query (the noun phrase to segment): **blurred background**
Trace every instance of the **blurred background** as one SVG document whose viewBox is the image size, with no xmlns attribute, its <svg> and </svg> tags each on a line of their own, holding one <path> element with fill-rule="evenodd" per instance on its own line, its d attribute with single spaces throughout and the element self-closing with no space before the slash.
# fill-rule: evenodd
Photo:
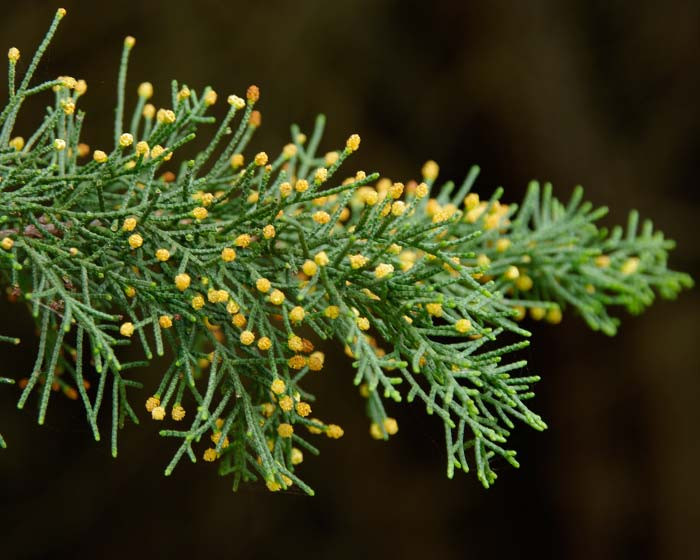
<svg viewBox="0 0 700 560">
<path fill-rule="evenodd" d="M 318 495 L 271 494 L 260 486 L 245 486 L 235 495 L 211 464 L 182 464 L 169 479 L 161 474 L 175 448 L 156 436 L 157 428 L 142 409 L 143 425 L 122 431 L 119 459 L 111 460 L 107 443 L 94 443 L 78 403 L 54 397 L 45 427 L 35 425 L 35 410 L 16 411 L 17 387 L 0 386 L 0 427 L 10 447 L 0 453 L 0 557 L 9 559 L 71 556 L 101 558 L 305 557 L 310 558 L 699 558 L 700 492 L 696 474 L 700 460 L 699 295 L 694 289 L 674 303 L 660 302 L 642 317 L 626 317 L 616 338 L 590 332 L 578 318 L 568 316 L 558 328 L 534 323 L 528 370 L 543 376 L 534 405 L 551 427 L 543 434 L 519 426 L 513 439 L 522 468 L 503 467 L 495 487 L 485 492 L 472 475 L 446 480 L 441 427 L 418 406 L 392 407 L 401 431 L 387 443 L 370 440 L 361 398 L 346 367 L 328 368 L 312 387 L 320 398 L 315 411 L 342 424 L 347 434 L 341 441 L 321 441 L 322 456 L 305 460 L 301 473 Z M 81 104 L 88 114 L 83 136 L 92 146 L 106 145 L 111 137 L 118 60 L 124 35 L 138 38 L 130 65 L 129 92 L 146 79 L 155 84 L 155 103 L 168 104 L 170 79 L 176 78 L 199 90 L 210 83 L 220 94 L 219 115 L 227 93 L 242 94 L 251 82 L 260 85 L 263 124 L 250 149 L 274 152 L 287 141 L 292 121 L 309 130 L 317 113 L 328 115 L 325 150 L 338 148 L 353 131 L 362 135 L 362 147 L 349 166 L 404 181 L 417 177 L 422 163 L 431 157 L 441 164 L 441 178 L 461 180 L 474 162 L 483 168 L 476 190 L 486 195 L 502 184 L 508 200 L 518 201 L 530 179 L 550 180 L 565 199 L 576 184 L 584 184 L 589 200 L 611 207 L 608 223 L 623 222 L 633 206 L 679 243 L 670 263 L 699 279 L 698 229 L 700 157 L 700 3 L 596 1 L 488 2 L 323 1 L 283 2 L 237 1 L 62 2 L 24 0 L 3 5 L 0 32 L 3 48 L 20 47 L 24 68 L 58 5 L 69 10 L 37 76 L 42 80 L 65 74 L 87 79 L 89 89 Z M 0 346 L 0 375 L 24 378 L 32 367 L 32 352 Z M 27 313 L 0 302 L 0 330 L 32 339 L 33 327 Z M 27 131 L 41 118 L 38 110 L 19 123 Z M 348 363 L 342 354 L 328 350 L 330 363 Z M 155 376 L 143 371 L 144 383 L 151 388 Z"/>
</svg>

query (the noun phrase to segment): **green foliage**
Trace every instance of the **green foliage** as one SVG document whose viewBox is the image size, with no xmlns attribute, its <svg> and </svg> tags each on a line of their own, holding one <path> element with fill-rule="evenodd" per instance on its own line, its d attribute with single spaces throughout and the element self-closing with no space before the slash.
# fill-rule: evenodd
<svg viewBox="0 0 700 560">
<path fill-rule="evenodd" d="M 528 308 L 532 316 L 559 323 L 562 311 L 575 310 L 594 328 L 614 335 L 618 321 L 607 313 L 617 305 L 636 313 L 652 303 L 655 292 L 668 299 L 693 283 L 687 275 L 667 270 L 666 261 L 671 244 L 647 222 L 638 233 L 636 212 L 631 214 L 627 229 L 601 230 L 594 224 L 606 211 L 582 202 L 579 188 L 565 206 L 551 195 L 551 186 L 532 183 L 522 206 L 500 204 L 501 190 L 484 202 L 471 189 L 479 170 L 474 167 L 462 185 L 434 187 L 438 166 L 430 161 L 423 168 L 424 183 L 393 184 L 361 171 L 339 180 L 338 169 L 360 145 L 354 134 L 339 151 L 317 156 L 325 121 L 320 116 L 309 140 L 294 126 L 291 140 L 273 160 L 262 151 L 245 165 L 242 154 L 259 123 L 254 109 L 259 93 L 253 85 L 244 100 L 231 95 L 229 108 L 206 147 L 195 158 L 177 163 L 170 157 L 202 127 L 216 122 L 207 112 L 217 99 L 210 87 L 199 94 L 173 81 L 168 111 L 147 104 L 153 88 L 143 83 L 131 118 L 124 122 L 126 70 L 133 39 L 126 39 L 119 76 L 113 147 L 86 160 L 80 134 L 84 113 L 74 110 L 85 84 L 66 77 L 30 87 L 31 77 L 62 16 L 60 12 L 17 88 L 14 84 L 18 53 L 10 53 L 10 98 L 0 117 L 0 280 L 11 300 L 26 303 L 36 321 L 40 339 L 35 365 L 23 385 L 18 407 L 38 396 L 38 423 L 44 423 L 53 387 L 82 402 L 95 439 L 100 440 L 98 417 L 104 403 L 111 418 L 111 449 L 117 456 L 119 427 L 140 420 L 130 401 L 143 385 L 135 379 L 157 355 L 170 361 L 146 406 L 154 420 L 163 421 L 168 410 L 174 427 L 160 432 L 176 441 L 175 455 L 165 471 L 169 475 L 184 455 L 218 461 L 220 474 L 233 474 L 235 487 L 242 481 L 263 479 L 272 491 L 294 484 L 313 493 L 297 475 L 303 453 L 317 454 L 312 436 L 341 437 L 341 427 L 308 416 L 314 398 L 301 387 L 306 375 L 319 375 L 325 358 L 310 342 L 335 341 L 346 348 L 367 405 L 373 437 L 386 439 L 398 426 L 385 412 L 385 401 L 418 400 L 444 423 L 448 476 L 473 464 L 484 487 L 497 477 L 490 465 L 497 455 L 518 466 L 506 441 L 517 420 L 541 431 L 546 424 L 526 405 L 538 376 L 523 376 L 518 351 L 528 344 L 529 332 L 517 324 Z M 53 90 L 56 98 L 38 129 L 25 141 L 11 138 L 19 108 L 28 97 Z M 505 330 L 515 334 L 520 342 L 502 342 Z M 126 361 L 137 349 L 142 360 Z"/>
</svg>

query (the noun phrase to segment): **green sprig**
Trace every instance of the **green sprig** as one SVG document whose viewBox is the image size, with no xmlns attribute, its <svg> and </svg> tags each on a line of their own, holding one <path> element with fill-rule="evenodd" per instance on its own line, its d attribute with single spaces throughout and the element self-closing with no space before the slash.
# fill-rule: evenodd
<svg viewBox="0 0 700 560">
<path fill-rule="evenodd" d="M 475 166 L 457 190 L 452 182 L 436 190 L 437 165 L 431 161 L 423 167 L 423 183 L 394 184 L 360 171 L 341 179 L 339 172 L 360 144 L 354 134 L 340 150 L 318 157 L 326 118 L 318 117 L 308 143 L 298 126 L 292 127 L 292 139 L 274 159 L 260 152 L 244 164 L 243 153 L 259 124 L 253 112 L 260 92 L 252 85 L 244 101 L 231 95 L 229 109 L 206 147 L 190 161 L 170 162 L 203 125 L 216 121 L 207 112 L 217 98 L 211 87 L 199 94 L 173 81 L 170 94 L 172 113 L 158 112 L 155 123 L 145 103 L 152 93 L 150 84 L 142 84 L 128 127 L 132 138 L 122 146 L 129 55 L 135 41 L 126 39 L 119 68 L 113 149 L 87 162 L 80 139 L 83 119 L 74 80 L 63 78 L 30 87 L 31 77 L 64 12 L 59 12 L 16 91 L 14 62 L 9 65 L 10 99 L 0 115 L 0 284 L 30 309 L 39 331 L 39 350 L 18 402 L 20 409 L 38 392 L 38 423 L 44 423 L 53 388 L 82 403 L 95 440 L 101 439 L 98 420 L 103 401 L 109 399 L 111 455 L 117 457 L 119 428 L 139 418 L 130 400 L 143 386 L 126 377 L 130 370 L 147 368 L 157 379 L 155 394 L 144 400 L 153 420 L 180 423 L 186 416 L 190 427 L 159 432 L 180 442 L 164 473 L 171 474 L 183 457 L 218 462 L 221 475 L 233 475 L 233 485 L 261 478 L 272 491 L 295 485 L 311 495 L 314 491 L 297 476 L 303 452 L 316 454 L 312 436 L 342 437 L 342 427 L 309 416 L 314 397 L 301 386 L 324 367 L 325 356 L 313 344 L 334 342 L 345 348 L 366 404 L 372 437 L 385 440 L 399 429 L 386 410 L 400 402 L 417 400 L 444 424 L 448 476 L 472 468 L 486 488 L 497 478 L 492 463 L 498 459 L 519 466 L 506 441 L 518 422 L 542 431 L 546 423 L 527 405 L 539 376 L 521 374 L 526 363 L 519 355 L 531 334 L 518 323 L 528 308 L 533 317 L 559 323 L 563 312 L 575 311 L 593 328 L 614 335 L 619 321 L 610 312 L 617 306 L 638 314 L 658 295 L 669 299 L 693 284 L 689 276 L 667 269 L 668 252 L 674 244 L 632 212 L 627 228 L 608 231 L 595 225 L 606 211 L 583 202 L 580 188 L 566 205 L 554 198 L 550 186 L 532 183 L 521 207 L 501 203 L 501 188 L 484 201 L 471 191 L 479 171 Z M 18 110 L 28 96 L 55 89 L 54 104 L 27 143 L 11 139 Z M 152 370 L 153 350 L 170 362 L 160 373 Z M 122 347 L 133 345 L 140 358 L 128 362 Z M 0 335 L 0 342 L 19 343 L 15 338 Z"/>
</svg>

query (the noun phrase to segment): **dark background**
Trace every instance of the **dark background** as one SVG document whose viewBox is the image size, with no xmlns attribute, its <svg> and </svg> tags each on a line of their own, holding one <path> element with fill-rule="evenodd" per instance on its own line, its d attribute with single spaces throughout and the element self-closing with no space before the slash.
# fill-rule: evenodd
<svg viewBox="0 0 700 560">
<path fill-rule="evenodd" d="M 641 317 L 627 317 L 616 338 L 590 332 L 578 318 L 567 316 L 560 327 L 535 324 L 529 369 L 543 376 L 534 405 L 551 427 L 542 435 L 520 427 L 514 437 L 522 468 L 502 468 L 496 487 L 485 492 L 472 475 L 446 480 L 441 427 L 417 406 L 392 407 L 402 429 L 388 444 L 369 439 L 363 407 L 347 369 L 329 367 L 316 382 L 319 416 L 335 418 L 347 431 L 342 441 L 321 441 L 322 457 L 306 459 L 302 472 L 318 496 L 269 494 L 262 486 L 246 486 L 236 495 L 210 464 L 182 464 L 169 480 L 161 475 L 174 447 L 157 437 L 153 421 L 123 430 L 119 459 L 111 460 L 107 444 L 92 441 L 80 404 L 54 397 L 44 428 L 35 425 L 35 410 L 16 411 L 17 388 L 0 386 L 0 427 L 10 447 L 0 453 L 0 558 L 53 558 L 62 555 L 96 558 L 306 557 L 311 558 L 699 558 L 700 488 L 697 484 L 699 411 L 698 292 L 693 289 L 675 303 L 660 302 Z M 483 166 L 477 191 L 486 194 L 503 184 L 507 199 L 518 201 L 530 179 L 552 180 L 563 198 L 580 182 L 592 201 L 611 208 L 610 223 L 625 221 L 628 208 L 636 207 L 679 244 L 670 262 L 698 278 L 697 216 L 700 131 L 700 2 L 463 2 L 335 1 L 272 2 L 151 0 L 146 2 L 64 2 L 69 12 L 38 74 L 42 81 L 63 73 L 88 80 L 86 139 L 95 148 L 110 141 L 118 61 L 124 35 L 135 35 L 128 91 L 145 79 L 156 85 L 155 103 L 168 104 L 170 80 L 175 77 L 200 90 L 209 83 L 219 92 L 218 115 L 228 93 L 242 94 L 250 82 L 261 86 L 263 125 L 251 148 L 274 152 L 287 141 L 290 122 L 308 130 L 319 111 L 328 115 L 326 150 L 340 146 L 351 131 L 362 134 L 362 148 L 349 165 L 404 181 L 417 176 L 422 162 L 431 157 L 440 162 L 443 178 L 460 180 L 473 162 Z M 22 0 L 3 4 L 0 32 L 3 48 L 20 47 L 24 68 L 59 3 Z M 32 339 L 32 323 L 22 308 L 0 303 L 0 330 Z M 0 374 L 20 379 L 32 368 L 32 352 L 2 346 Z M 155 383 L 157 365 L 142 374 L 149 388 Z M 18 123 L 29 131 L 39 112 Z M 328 362 L 346 363 L 343 353 L 330 356 Z"/>
</svg>

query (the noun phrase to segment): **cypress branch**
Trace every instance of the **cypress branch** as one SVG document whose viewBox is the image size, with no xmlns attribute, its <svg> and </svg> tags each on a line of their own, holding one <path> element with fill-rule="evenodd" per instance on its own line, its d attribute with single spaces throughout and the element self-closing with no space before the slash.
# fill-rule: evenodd
<svg viewBox="0 0 700 560">
<path fill-rule="evenodd" d="M 592 327 L 612 336 L 617 330 L 616 306 L 638 314 L 658 296 L 671 299 L 693 283 L 689 276 L 666 267 L 673 243 L 632 211 L 626 229 L 605 230 L 595 224 L 606 212 L 584 202 L 579 187 L 566 205 L 553 196 L 551 186 L 532 183 L 521 206 L 501 202 L 502 189 L 483 201 L 472 189 L 479 171 L 474 166 L 456 191 L 453 182 L 437 189 L 438 165 L 431 161 L 422 166 L 422 182 L 396 183 L 359 171 L 339 179 L 339 171 L 361 144 L 354 133 L 341 148 L 318 157 L 326 117 L 319 117 L 309 139 L 294 125 L 291 139 L 273 159 L 265 152 L 244 156 L 244 150 L 259 125 L 259 89 L 251 85 L 244 98 L 228 96 L 229 110 L 208 144 L 194 159 L 176 164 L 179 148 L 193 139 L 200 125 L 216 120 L 206 113 L 218 101 L 215 90 L 194 91 L 173 81 L 169 108 L 150 105 L 153 85 L 141 83 L 127 132 L 125 126 L 128 57 L 135 39 L 126 38 L 119 69 L 113 150 L 91 149 L 80 140 L 83 114 L 74 110 L 88 85 L 68 76 L 30 87 L 31 75 L 65 11 L 59 12 L 18 88 L 14 89 L 18 49 L 9 49 L 9 101 L 0 115 L 0 281 L 11 301 L 26 304 L 38 326 L 39 348 L 33 370 L 21 383 L 20 409 L 38 392 L 39 424 L 45 421 L 53 388 L 82 403 L 96 441 L 101 438 L 97 420 L 104 400 L 109 400 L 111 453 L 117 457 L 119 431 L 128 419 L 139 423 L 132 401 L 142 385 L 128 378 L 129 370 L 149 365 L 154 354 L 170 359 L 154 394 L 142 399 L 152 419 L 169 424 L 160 434 L 180 441 L 164 474 L 170 475 L 183 457 L 218 463 L 221 475 L 233 475 L 234 489 L 243 481 L 263 480 L 272 492 L 295 485 L 312 495 L 313 491 L 297 474 L 305 453 L 318 454 L 313 437 L 341 438 L 342 427 L 311 416 L 314 399 L 303 387 L 304 380 L 325 368 L 325 355 L 314 346 L 327 339 L 343 346 L 356 372 L 354 382 L 366 400 L 372 438 L 386 439 L 398 431 L 398 422 L 386 414 L 385 401 L 418 400 L 444 423 L 448 475 L 473 468 L 486 488 L 497 478 L 490 464 L 497 455 L 516 467 L 515 452 L 507 448 L 507 438 L 518 422 L 542 431 L 547 425 L 526 403 L 539 376 L 521 374 L 526 363 L 517 355 L 530 341 L 504 342 L 503 332 L 526 338 L 531 334 L 517 323 L 527 314 L 557 324 L 568 311 L 579 315 Z M 44 120 L 27 142 L 12 134 L 18 111 L 26 97 L 52 89 L 56 96 Z M 122 347 L 134 345 L 140 357 L 127 362 Z M 20 343 L 12 336 L 0 336 L 0 342 Z"/>
</svg>

